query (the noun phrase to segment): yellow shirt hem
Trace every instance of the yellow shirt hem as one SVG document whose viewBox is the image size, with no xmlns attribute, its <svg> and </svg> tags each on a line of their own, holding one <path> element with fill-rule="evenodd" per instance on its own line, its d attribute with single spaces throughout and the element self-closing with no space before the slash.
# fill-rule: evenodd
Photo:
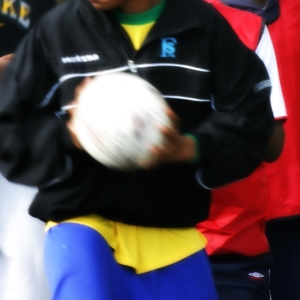
<svg viewBox="0 0 300 300">
<path fill-rule="evenodd" d="M 74 223 L 84 225 L 92 228 L 102 235 L 105 240 L 114 251 L 113 255 L 118 263 L 124 265 L 134 268 L 137 274 L 144 273 L 173 264 L 205 248 L 206 240 L 204 236 L 195 228 L 159 228 L 135 226 L 125 224 L 111 221 L 97 215 L 89 215 L 87 216 L 74 218 L 61 222 L 64 223 Z M 46 226 L 47 231 L 58 223 L 49 221 Z"/>
</svg>

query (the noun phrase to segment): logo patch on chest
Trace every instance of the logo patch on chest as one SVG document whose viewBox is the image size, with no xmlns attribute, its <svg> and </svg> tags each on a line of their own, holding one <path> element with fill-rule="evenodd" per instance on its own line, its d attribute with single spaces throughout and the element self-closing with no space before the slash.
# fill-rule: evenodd
<svg viewBox="0 0 300 300">
<path fill-rule="evenodd" d="M 83 63 L 95 61 L 101 60 L 100 59 L 99 55 L 95 54 L 89 54 L 87 55 L 78 55 L 70 57 L 62 57 L 61 59 L 64 64 L 73 63 Z"/>
<path fill-rule="evenodd" d="M 164 58 L 171 57 L 175 58 L 176 56 L 176 46 L 177 42 L 176 38 L 172 38 L 170 37 L 168 38 L 162 38 L 161 41 L 162 41 L 161 48 L 161 53 L 160 57 Z"/>
</svg>

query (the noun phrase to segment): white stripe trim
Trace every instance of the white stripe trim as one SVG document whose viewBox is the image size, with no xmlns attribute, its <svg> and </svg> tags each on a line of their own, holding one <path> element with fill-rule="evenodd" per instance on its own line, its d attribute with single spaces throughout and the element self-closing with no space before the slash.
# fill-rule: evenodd
<svg viewBox="0 0 300 300">
<path fill-rule="evenodd" d="M 173 95 L 175 96 L 171 95 L 163 95 L 163 98 L 172 99 L 177 99 L 186 100 L 198 102 L 209 102 L 212 100 L 208 99 L 204 99 L 194 98 L 181 96 Z"/>
<path fill-rule="evenodd" d="M 71 74 L 62 76 L 59 80 L 61 82 L 63 82 L 71 78 L 80 77 L 85 77 L 96 76 L 98 75 L 111 73 L 125 71 L 125 70 L 129 70 L 129 68 L 128 66 L 124 66 L 124 67 L 117 68 L 103 71 L 99 71 L 95 72 L 85 73 Z"/>
<path fill-rule="evenodd" d="M 66 105 L 62 107 L 61 108 L 62 111 L 67 111 L 67 110 L 75 108 L 79 106 L 79 104 L 68 104 L 70 105 Z"/>
<path fill-rule="evenodd" d="M 215 190 L 212 188 L 210 188 L 205 185 L 202 180 L 202 170 L 200 167 L 197 172 L 196 170 L 195 176 L 198 183 L 204 188 L 208 190 Z"/>
<path fill-rule="evenodd" d="M 60 87 L 61 83 L 59 82 L 58 81 L 55 85 L 54 84 L 48 93 L 47 93 L 45 97 L 42 101 L 42 102 L 37 105 L 36 108 L 39 109 L 44 107 L 47 106 L 51 99 L 54 94 L 59 87 Z"/>
<path fill-rule="evenodd" d="M 124 66 L 124 67 L 117 68 L 103 71 L 99 71 L 95 72 L 85 73 L 71 74 L 65 75 L 59 78 L 59 82 L 56 83 L 50 90 L 40 104 L 37 105 L 36 108 L 40 108 L 44 107 L 48 105 L 53 95 L 60 85 L 65 81 L 72 78 L 81 77 L 85 77 L 96 76 L 102 74 L 112 73 L 117 72 L 128 70 L 129 68 L 128 66 Z"/>
<path fill-rule="evenodd" d="M 60 85 L 63 82 L 72 78 L 81 77 L 88 77 L 111 73 L 119 72 L 123 71 L 130 70 L 130 66 L 124 66 L 118 68 L 101 71 L 85 73 L 76 73 L 65 75 L 59 78 L 59 82 L 54 85 L 43 100 L 37 107 L 38 108 L 45 107 L 50 101 L 50 100 L 54 93 Z M 196 71 L 201 72 L 210 72 L 210 70 L 199 68 L 194 67 L 187 65 L 167 63 L 155 63 L 153 64 L 140 64 L 138 65 L 134 64 L 134 67 L 138 68 L 157 67 L 174 67 L 187 69 Z M 168 96 L 171 98 L 178 98 L 193 101 L 204 102 L 208 102 L 211 100 L 203 99 L 199 99 L 183 97 L 183 98 L 172 96 Z"/>
<path fill-rule="evenodd" d="M 100 71 L 87 73 L 71 74 L 66 75 L 62 76 L 58 81 L 63 82 L 71 78 L 79 77 L 83 77 L 96 76 L 102 74 L 104 74 L 118 72 L 127 70 L 131 69 L 127 66 L 122 66 L 124 67 L 121 67 L 104 71 Z M 210 72 L 210 70 L 199 68 L 194 67 L 186 65 L 177 64 L 165 63 L 157 63 L 153 64 L 135 64 L 134 66 L 138 68 L 157 67 L 175 67 L 188 69 L 197 71 L 202 72 Z"/>
<path fill-rule="evenodd" d="M 202 72 L 211 72 L 210 70 L 199 68 L 194 67 L 187 65 L 178 64 L 166 63 L 157 63 L 153 64 L 136 64 L 135 66 L 138 68 L 156 67 L 175 67 L 188 69 L 197 71 Z"/>
</svg>

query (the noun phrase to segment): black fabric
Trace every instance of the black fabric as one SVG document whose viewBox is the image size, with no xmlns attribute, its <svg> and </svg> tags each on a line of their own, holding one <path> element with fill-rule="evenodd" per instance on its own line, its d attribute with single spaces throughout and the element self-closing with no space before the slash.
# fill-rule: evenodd
<svg viewBox="0 0 300 300">
<path fill-rule="evenodd" d="M 263 64 L 254 53 L 242 45 L 227 22 L 209 4 L 196 0 L 168 0 L 166 7 L 139 51 L 135 51 L 126 33 L 118 23 L 111 12 L 102 12 L 95 10 L 88 0 L 69 0 L 48 13 L 21 44 L 14 59 L 5 71 L 0 87 L 2 98 L 0 104 L 0 171 L 11 181 L 29 185 L 37 185 L 41 188 L 30 209 L 30 214 L 41 219 L 59 221 L 82 214 L 97 213 L 108 218 L 131 224 L 150 226 L 177 227 L 192 226 L 207 218 L 210 201 L 210 191 L 198 183 L 202 181 L 205 186 L 216 187 L 247 176 L 261 163 L 264 151 L 274 126 L 274 120 L 269 99 L 270 90 L 268 74 Z M 149 81 L 164 95 L 175 95 L 174 99 L 167 99 L 171 108 L 179 115 L 182 133 L 193 133 L 200 142 L 200 161 L 196 166 L 182 163 L 164 165 L 156 170 L 127 173 L 108 169 L 71 144 L 65 124 L 66 118 L 57 118 L 61 108 L 73 99 L 75 87 L 87 76 L 101 70 L 115 70 L 121 68 L 130 72 L 133 66 L 136 74 Z M 163 39 L 176 39 L 175 56 L 161 56 Z M 182 97 L 200 99 L 200 101 L 182 100 Z M 263 87 L 255 92 L 256 85 Z M 68 170 L 68 161 L 73 162 Z"/>
<path fill-rule="evenodd" d="M 18 45 L 22 39 L 28 31 L 43 14 L 55 6 L 55 0 L 24 0 L 8 1 L 0 0 L 0 57 L 7 54 L 15 52 Z M 27 13 L 24 16 L 24 11 L 28 11 L 28 16 Z M 6 2 L 6 5 L 3 3 Z M 10 2 L 10 5 L 7 4 Z"/>
<path fill-rule="evenodd" d="M 269 270 L 273 260 L 270 254 L 268 253 L 259 256 L 247 257 L 236 255 L 223 255 L 211 256 L 210 259 L 214 278 L 217 290 L 219 296 L 219 300 L 270 300 L 269 287 Z M 290 299 L 289 297 L 284 299 Z"/>
<path fill-rule="evenodd" d="M 271 292 L 272 300 L 300 300 L 300 287 L 299 283 L 300 273 L 300 217 L 296 217 L 294 218 L 284 219 L 271 222 L 266 224 L 266 234 L 269 241 L 272 255 L 274 259 L 274 263 L 271 268 L 270 278 L 271 282 Z"/>
</svg>

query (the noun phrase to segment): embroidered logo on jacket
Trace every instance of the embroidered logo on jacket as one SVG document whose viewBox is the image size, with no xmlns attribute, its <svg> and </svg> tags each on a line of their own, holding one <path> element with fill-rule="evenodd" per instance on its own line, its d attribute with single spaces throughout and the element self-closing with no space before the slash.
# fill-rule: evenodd
<svg viewBox="0 0 300 300">
<path fill-rule="evenodd" d="M 80 56 L 78 55 L 71 57 L 65 57 L 61 58 L 61 59 L 64 64 L 73 63 L 77 63 L 88 62 L 100 60 L 100 59 L 99 55 L 95 54 L 87 54 L 89 55 L 84 55 Z"/>
<path fill-rule="evenodd" d="M 162 49 L 160 57 L 166 58 L 167 57 L 171 57 L 175 58 L 176 57 L 175 54 L 176 50 L 175 45 L 177 44 L 177 40 L 174 38 L 162 38 Z"/>
<path fill-rule="evenodd" d="M 260 273 L 256 272 L 251 273 L 247 274 L 249 275 L 249 279 L 255 280 L 259 280 L 264 281 L 264 275 Z"/>
</svg>

